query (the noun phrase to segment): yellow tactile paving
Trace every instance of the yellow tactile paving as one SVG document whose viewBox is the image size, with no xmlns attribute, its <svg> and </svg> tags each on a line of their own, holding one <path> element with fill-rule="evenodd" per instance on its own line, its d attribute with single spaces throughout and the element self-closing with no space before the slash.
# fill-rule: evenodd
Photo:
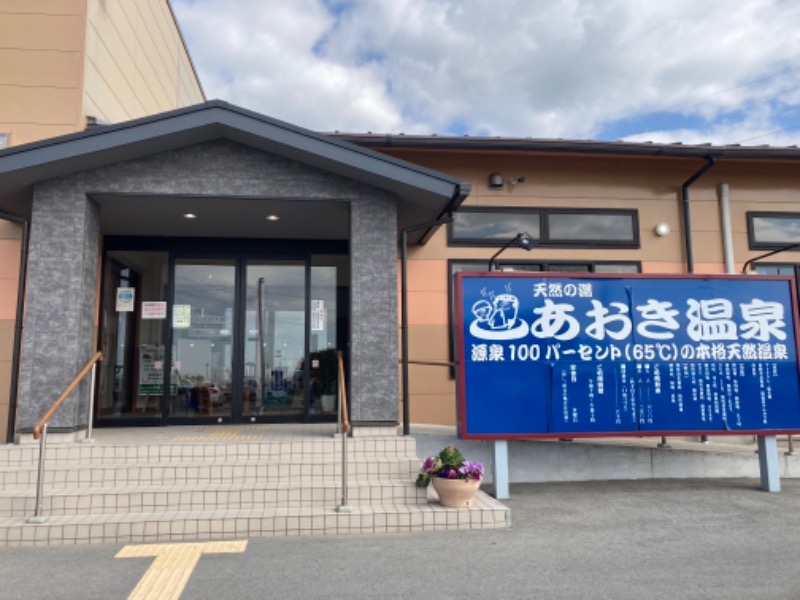
<svg viewBox="0 0 800 600">
<path fill-rule="evenodd" d="M 203 435 L 191 435 L 177 436 L 172 439 L 175 441 L 257 441 L 264 438 L 258 435 L 241 435 L 246 426 L 215 426 L 217 427 L 205 428 L 201 430 L 207 432 Z M 259 427 L 250 425 L 246 427 L 250 431 Z"/>
<path fill-rule="evenodd" d="M 127 600 L 178 600 L 182 593 L 198 561 L 203 554 L 233 553 L 245 552 L 247 541 L 221 541 L 217 542 L 169 544 L 124 546 L 114 558 L 125 558 L 156 557 Z"/>
</svg>

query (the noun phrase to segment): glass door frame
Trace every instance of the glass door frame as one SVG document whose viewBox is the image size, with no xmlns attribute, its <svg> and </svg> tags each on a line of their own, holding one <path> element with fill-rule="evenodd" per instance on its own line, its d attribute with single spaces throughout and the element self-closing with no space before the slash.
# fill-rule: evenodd
<svg viewBox="0 0 800 600">
<path fill-rule="evenodd" d="M 256 417 L 255 422 L 333 422 L 337 414 L 310 412 L 313 399 L 311 385 L 312 372 L 310 363 L 312 278 L 315 256 L 350 256 L 349 241 L 290 239 L 230 239 L 121 236 L 108 235 L 103 238 L 103 254 L 101 280 L 105 281 L 107 256 L 109 252 L 147 252 L 164 253 L 167 265 L 167 274 L 161 297 L 168 303 L 167 317 L 161 322 L 161 339 L 164 345 L 164 365 L 172 365 L 172 319 L 175 294 L 175 263 L 178 258 L 213 259 L 229 259 L 235 261 L 238 274 L 237 286 L 238 302 L 235 318 L 245 320 L 246 282 L 245 269 L 248 259 L 268 261 L 296 260 L 305 263 L 305 357 L 303 371 L 305 393 L 303 415 L 287 415 L 284 419 L 275 414 Z M 199 418 L 177 418 L 169 416 L 170 388 L 172 369 L 164 369 L 163 393 L 158 403 L 161 415 L 146 418 L 133 416 L 125 419 L 100 418 L 95 405 L 94 422 L 99 427 L 122 427 L 163 426 L 177 424 L 207 425 L 219 422 L 214 416 Z M 349 381 L 348 352 L 351 332 L 350 319 L 349 274 L 345 294 L 336 311 L 345 321 L 345 327 L 336 333 L 336 347 L 343 351 L 345 356 L 345 379 Z M 250 423 L 250 419 L 244 419 L 240 405 L 236 413 L 223 419 L 223 423 Z M 243 362 L 244 344 L 240 343 L 233 349 L 241 354 L 238 361 Z M 102 323 L 97 329 L 98 348 L 104 334 Z M 235 333 L 240 339 L 245 333 L 241 324 Z M 115 293 L 101 285 L 101 295 Z M 95 385 L 99 387 L 101 370 L 97 371 Z M 237 377 L 245 376 L 242 370 Z"/>
<path fill-rule="evenodd" d="M 311 415 L 312 390 L 309 384 L 311 378 L 309 355 L 311 328 L 310 316 L 311 308 L 311 253 L 284 253 L 254 254 L 249 252 L 203 251 L 170 251 L 169 264 L 168 316 L 164 324 L 165 364 L 173 365 L 173 341 L 172 313 L 175 300 L 175 274 L 176 264 L 180 259 L 203 260 L 232 260 L 235 267 L 233 329 L 232 333 L 231 386 L 231 414 L 226 416 L 188 417 L 170 415 L 170 388 L 172 369 L 165 369 L 164 394 L 161 400 L 162 419 L 163 425 L 177 425 L 223 423 L 255 423 L 331 421 L 332 416 Z M 250 261 L 295 261 L 304 268 L 304 285 L 303 394 L 303 411 L 300 419 L 294 414 L 269 413 L 264 415 L 244 415 L 244 395 L 247 283 L 247 266 Z"/>
</svg>

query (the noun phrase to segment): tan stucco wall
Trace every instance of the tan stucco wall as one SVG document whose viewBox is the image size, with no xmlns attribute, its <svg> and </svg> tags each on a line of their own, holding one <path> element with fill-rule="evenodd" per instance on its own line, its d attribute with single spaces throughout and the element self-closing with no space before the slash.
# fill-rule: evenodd
<svg viewBox="0 0 800 600">
<path fill-rule="evenodd" d="M 5 442 L 9 417 L 10 399 L 10 386 L 13 356 L 17 293 L 19 278 L 20 257 L 22 230 L 20 225 L 0 219 L 0 444 Z"/>
<path fill-rule="evenodd" d="M 391 154 L 453 175 L 471 184 L 473 190 L 463 206 L 610 208 L 634 209 L 638 211 L 640 248 L 628 249 L 554 248 L 536 247 L 531 253 L 511 248 L 502 255 L 505 260 L 590 261 L 640 261 L 643 273 L 686 274 L 681 195 L 681 185 L 706 163 L 701 159 L 643 158 L 567 156 L 452 152 L 390 151 Z M 800 211 L 796 200 L 800 191 L 800 171 L 792 164 L 721 161 L 689 189 L 695 274 L 725 273 L 719 184 L 728 183 L 730 190 L 732 232 L 736 270 L 748 259 L 764 252 L 749 250 L 746 211 Z M 409 248 L 408 277 L 409 353 L 410 361 L 448 361 L 448 259 L 488 260 L 498 248 L 448 247 L 446 227 L 442 227 L 425 246 Z M 409 369 L 410 421 L 454 425 L 456 420 L 455 383 L 447 367 L 411 364 Z M 526 182 L 498 190 L 488 189 L 488 176 L 499 171 L 507 179 L 523 174 Z M 653 233 L 656 224 L 669 223 L 672 233 L 662 238 Z M 773 259 L 777 262 L 800 262 L 800 253 L 789 253 Z"/>
</svg>

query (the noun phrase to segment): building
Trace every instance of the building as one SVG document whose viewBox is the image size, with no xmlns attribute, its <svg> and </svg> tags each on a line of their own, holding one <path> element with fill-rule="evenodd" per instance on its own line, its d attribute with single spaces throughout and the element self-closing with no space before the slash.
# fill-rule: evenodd
<svg viewBox="0 0 800 600">
<path fill-rule="evenodd" d="M 12 356 L 11 407 L 15 435 L 29 431 L 100 346 L 105 357 L 97 379 L 96 424 L 127 425 L 333 420 L 335 405 L 329 397 L 337 390 L 336 350 L 344 351 L 352 421 L 358 425 L 391 426 L 397 423 L 397 230 L 453 211 L 469 191 L 454 177 L 215 101 L 153 116 L 7 149 L 0 154 L 0 203 L 5 211 L 19 206 L 30 221 L 24 307 L 17 312 L 23 330 Z M 86 428 L 90 386 L 85 382 L 55 416 L 51 427 L 66 433 Z"/>
<path fill-rule="evenodd" d="M 338 138 L 453 175 L 470 186 L 471 192 L 454 215 L 453 222 L 431 233 L 422 244 L 408 248 L 409 409 L 411 422 L 451 424 L 456 423 L 454 371 L 445 365 L 454 360 L 453 348 L 452 279 L 460 270 L 488 270 L 489 258 L 521 231 L 529 233 L 538 243 L 530 253 L 512 246 L 496 259 L 501 269 L 531 271 L 675 274 L 740 273 L 745 262 L 800 241 L 800 215 L 796 202 L 800 184 L 798 148 L 784 148 L 551 140 L 392 135 L 343 135 Z M 757 261 L 752 270 L 765 273 L 796 274 L 799 247 Z"/>
<path fill-rule="evenodd" d="M 168 0 L 150 0 L 139 2 L 105 2 L 101 0 L 4 0 L 0 5 L 0 35 L 4 41 L 0 50 L 0 149 L 23 145 L 45 139 L 82 131 L 98 124 L 116 123 L 203 102 L 205 97 Z M 0 220 L 0 244 L 3 268 L 0 278 L 3 301 L 0 314 L 0 345 L 4 350 L 0 363 L 0 431 L 7 431 L 13 365 L 10 351 L 14 346 L 18 280 L 24 225 L 30 218 L 23 207 L 15 206 L 10 209 L 10 220 Z"/>
<path fill-rule="evenodd" d="M 103 352 L 93 423 L 103 426 L 331 420 L 335 416 L 335 350 L 344 352 L 352 418 L 357 425 L 395 426 L 401 413 L 398 386 L 399 273 L 403 268 L 397 234 L 408 233 L 407 279 L 411 422 L 451 424 L 455 421 L 455 386 L 452 372 L 451 280 L 458 270 L 485 270 L 494 256 L 500 268 L 532 271 L 700 274 L 739 272 L 745 262 L 795 241 L 800 214 L 794 211 L 800 153 L 796 148 L 754 148 L 540 140 L 325 134 L 311 132 L 216 100 L 215 101 L 0 151 L 0 207 L 30 225 L 24 302 L 6 307 L 23 325 L 18 344 L 3 356 L 11 363 L 8 438 L 24 436 L 98 348 Z M 77 432 L 87 424 L 89 387 L 84 383 L 54 418 L 54 430 Z M 795 272 L 790 251 L 756 263 L 761 272 Z M 523 230 L 538 242 L 531 252 L 505 245 Z M 20 265 L 17 259 L 4 267 L 11 279 Z"/>
<path fill-rule="evenodd" d="M 0 148 L 17 145 L 84 130 L 87 126 L 120 122 L 202 102 L 205 97 L 168 0 L 149 0 L 138 2 L 107 2 L 99 0 L 4 0 L 0 5 L 0 34 L 4 40 L 0 53 Z"/>
</svg>

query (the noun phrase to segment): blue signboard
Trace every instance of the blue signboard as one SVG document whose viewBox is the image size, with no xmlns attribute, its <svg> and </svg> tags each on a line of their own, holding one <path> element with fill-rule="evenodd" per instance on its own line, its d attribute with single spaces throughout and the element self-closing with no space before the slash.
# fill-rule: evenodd
<svg viewBox="0 0 800 600">
<path fill-rule="evenodd" d="M 456 279 L 456 296 L 458 340 L 459 432 L 462 438 L 493 439 L 552 437 L 787 433 L 800 431 L 800 374 L 798 364 L 797 304 L 794 278 L 778 276 L 694 276 L 674 277 L 606 275 L 565 276 L 561 274 L 459 273 Z"/>
</svg>

